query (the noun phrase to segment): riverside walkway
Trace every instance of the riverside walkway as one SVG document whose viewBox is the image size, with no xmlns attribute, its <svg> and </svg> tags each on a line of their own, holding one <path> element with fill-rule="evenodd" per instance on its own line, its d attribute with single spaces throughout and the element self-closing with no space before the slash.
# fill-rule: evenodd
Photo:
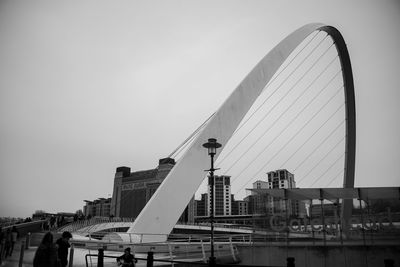
<svg viewBox="0 0 400 267">
<path fill-rule="evenodd" d="M 20 266 L 21 250 L 21 244 L 25 241 L 21 239 L 16 242 L 12 256 L 5 259 L 3 257 L 2 267 L 16 267 Z M 22 266 L 25 267 L 29 267 L 33 266 L 33 260 L 37 247 L 30 247 L 27 249 L 24 248 L 22 257 Z"/>
</svg>

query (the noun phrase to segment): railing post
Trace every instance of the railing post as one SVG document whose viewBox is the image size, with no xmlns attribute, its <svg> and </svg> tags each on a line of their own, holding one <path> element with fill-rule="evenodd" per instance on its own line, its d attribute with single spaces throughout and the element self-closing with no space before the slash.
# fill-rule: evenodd
<svg viewBox="0 0 400 267">
<path fill-rule="evenodd" d="M 19 261 L 19 267 L 22 267 L 23 263 L 24 253 L 25 242 L 23 241 L 21 241 L 21 247 Z"/>
<path fill-rule="evenodd" d="M 287 267 L 295 267 L 295 258 L 293 257 L 288 257 L 287 260 Z"/>
<path fill-rule="evenodd" d="M 26 244 L 25 250 L 26 248 L 26 250 L 29 249 L 30 245 L 31 234 L 29 231 L 28 234 L 26 236 L 26 242 L 25 240 Z"/>
<path fill-rule="evenodd" d="M 147 257 L 147 265 L 145 266 L 149 267 L 153 267 L 154 255 L 152 254 L 155 254 L 151 251 L 149 251 Z"/>
<path fill-rule="evenodd" d="M 206 254 L 204 244 L 202 239 L 200 240 L 201 244 L 203 259 L 203 261 L 206 262 L 207 258 L 206 259 Z"/>
<path fill-rule="evenodd" d="M 74 246 L 72 243 L 71 246 L 69 254 L 69 267 L 72 267 L 73 266 L 74 250 Z"/>
<path fill-rule="evenodd" d="M 237 259 L 236 258 L 235 251 L 233 245 L 232 238 L 230 235 L 229 240 L 230 248 L 232 255 L 233 260 L 236 262 Z"/>
<path fill-rule="evenodd" d="M 394 260 L 392 259 L 384 259 L 384 266 L 387 267 L 394 267 Z"/>
<path fill-rule="evenodd" d="M 97 262 L 98 267 L 104 267 L 104 250 L 103 248 L 99 248 L 98 251 L 98 264 Z"/>
</svg>

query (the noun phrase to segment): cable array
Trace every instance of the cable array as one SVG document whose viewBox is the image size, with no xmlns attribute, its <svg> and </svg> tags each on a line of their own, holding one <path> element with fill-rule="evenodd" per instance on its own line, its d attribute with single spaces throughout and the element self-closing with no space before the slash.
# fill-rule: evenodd
<svg viewBox="0 0 400 267">
<path fill-rule="evenodd" d="M 343 77 L 338 55 L 333 40 L 324 32 L 316 32 L 307 39 L 292 54 L 272 78 L 263 90 L 262 94 L 236 129 L 232 137 L 225 147 L 215 164 L 223 175 L 231 176 L 232 193 L 243 192 L 244 187 L 250 188 L 255 180 L 266 180 L 265 172 L 281 169 L 286 169 L 294 174 L 298 183 L 305 187 L 311 187 L 317 184 L 328 186 L 335 184 L 344 173 L 344 163 L 343 159 L 345 154 L 343 142 L 345 138 L 345 107 Z M 179 158 L 207 123 L 212 115 L 179 146 L 169 156 Z"/>
<path fill-rule="evenodd" d="M 331 160 L 331 154 L 336 154 L 335 148 L 340 148 L 345 137 L 344 130 L 344 98 L 340 64 L 336 50 L 332 49 L 334 42 L 325 35 L 321 38 L 317 32 L 306 43 L 277 73 L 264 89 L 262 98 L 242 121 L 231 140 L 236 140 L 227 146 L 216 163 L 224 175 L 231 176 L 232 192 L 237 193 L 246 188 L 252 187 L 251 183 L 258 179 L 267 180 L 261 173 L 283 168 L 295 174 L 297 182 L 307 188 L 319 183 L 330 185 L 337 180 L 339 175 L 343 173 L 344 164 L 339 166 L 344 154 L 344 148 L 337 159 Z M 325 151 L 339 134 L 343 139 L 336 143 L 330 151 Z M 280 163 L 274 162 L 280 157 Z M 314 158 L 320 158 L 316 164 Z M 336 171 L 332 177 L 331 171 Z"/>
</svg>

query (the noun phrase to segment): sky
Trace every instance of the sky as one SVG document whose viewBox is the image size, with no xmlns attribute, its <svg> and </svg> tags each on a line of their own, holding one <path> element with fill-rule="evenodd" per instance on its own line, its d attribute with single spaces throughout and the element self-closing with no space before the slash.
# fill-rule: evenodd
<svg viewBox="0 0 400 267">
<path fill-rule="evenodd" d="M 308 23 L 319 22 L 336 27 L 344 36 L 351 57 L 355 87 L 357 117 L 356 186 L 400 186 L 400 89 L 400 30 L 400 1 L 353 1 L 257 1 L 251 0 L 189 1 L 52 1 L 48 0 L 28 1 L 0 0 L 0 217 L 29 217 L 37 210 L 52 212 L 75 212 L 83 207 L 85 199 L 92 200 L 102 197 L 111 197 L 115 170 L 118 166 L 130 166 L 132 171 L 156 168 L 159 159 L 167 156 L 209 116 L 216 110 L 250 71 L 273 47 L 294 30 Z"/>
</svg>

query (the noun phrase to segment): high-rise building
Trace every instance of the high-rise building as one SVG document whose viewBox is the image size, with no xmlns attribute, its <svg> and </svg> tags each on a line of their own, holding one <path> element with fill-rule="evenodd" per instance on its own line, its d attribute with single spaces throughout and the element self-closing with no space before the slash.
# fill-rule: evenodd
<svg viewBox="0 0 400 267">
<path fill-rule="evenodd" d="M 214 212 L 216 216 L 231 215 L 231 193 L 230 176 L 220 176 L 214 175 Z M 208 177 L 208 195 L 207 193 L 209 208 L 211 204 L 210 194 L 211 190 L 211 177 Z M 210 214 L 210 209 L 207 209 L 207 216 L 211 215 Z"/>
<path fill-rule="evenodd" d="M 291 200 L 278 199 L 266 194 L 258 193 L 254 193 L 254 190 L 251 195 L 246 197 L 245 199 L 248 203 L 248 210 L 249 214 L 256 214 L 263 215 L 261 214 L 271 215 L 279 213 L 283 213 L 288 216 L 305 214 L 305 204 L 302 202 Z M 267 181 L 258 180 L 253 183 L 253 189 L 285 189 L 296 188 L 296 184 L 294 179 L 294 175 L 285 169 L 277 169 L 279 170 L 267 172 Z"/>
<path fill-rule="evenodd" d="M 268 185 L 268 189 L 280 189 L 284 188 L 287 189 L 296 188 L 295 180 L 294 179 L 294 175 L 285 169 L 278 169 L 280 170 L 272 171 L 267 173 Z M 268 196 L 267 207 L 267 212 L 271 214 L 280 213 L 284 213 L 288 215 L 297 215 L 299 211 L 299 202 L 288 199 L 288 200 L 281 199 L 277 199 L 271 196 Z"/>
<path fill-rule="evenodd" d="M 196 216 L 207 216 L 208 214 L 207 210 L 209 209 L 208 206 L 208 195 L 207 193 L 203 193 L 202 195 L 201 193 L 201 198 L 200 200 L 196 200 L 196 209 L 197 211 Z"/>
<path fill-rule="evenodd" d="M 238 200 L 236 201 L 238 208 L 238 215 L 246 215 L 250 214 L 248 212 L 248 202 L 243 200 Z"/>
<path fill-rule="evenodd" d="M 268 181 L 268 189 L 282 188 L 286 188 L 288 189 L 292 188 L 296 188 L 295 180 L 294 179 L 294 175 L 285 169 L 279 169 L 281 170 L 272 171 L 267 173 Z"/>
<path fill-rule="evenodd" d="M 118 217 L 136 218 L 154 193 L 171 170 L 175 164 L 175 159 L 170 158 L 159 159 L 159 164 L 157 168 L 154 169 L 131 172 L 130 167 L 117 167 L 115 175 L 113 193 L 111 204 L 111 215 Z M 182 215 L 181 220 L 182 218 L 187 222 L 194 222 L 194 197 Z"/>
</svg>

